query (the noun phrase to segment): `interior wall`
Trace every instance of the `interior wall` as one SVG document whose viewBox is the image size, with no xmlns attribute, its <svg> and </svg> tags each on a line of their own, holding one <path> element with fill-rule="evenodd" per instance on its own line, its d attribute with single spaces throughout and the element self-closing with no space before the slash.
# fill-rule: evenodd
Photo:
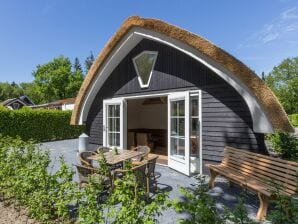
<svg viewBox="0 0 298 224">
<path fill-rule="evenodd" d="M 158 104 L 146 105 L 142 105 L 144 99 L 135 99 L 133 100 L 129 100 L 127 103 L 127 125 L 128 129 L 167 129 L 167 104 Z"/>
</svg>

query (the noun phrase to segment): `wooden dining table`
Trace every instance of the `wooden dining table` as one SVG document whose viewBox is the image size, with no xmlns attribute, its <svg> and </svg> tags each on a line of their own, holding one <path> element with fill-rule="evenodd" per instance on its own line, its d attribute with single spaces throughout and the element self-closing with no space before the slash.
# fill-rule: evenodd
<svg viewBox="0 0 298 224">
<path fill-rule="evenodd" d="M 113 150 L 106 152 L 103 154 L 106 159 L 108 164 L 113 165 L 123 162 L 126 160 L 129 160 L 136 157 L 141 156 L 145 153 L 143 152 L 136 151 L 123 149 L 118 149 L 118 154 L 115 154 L 115 152 Z M 87 159 L 98 161 L 96 160 L 99 160 L 101 155 L 100 154 L 97 154 L 87 157 Z"/>
</svg>

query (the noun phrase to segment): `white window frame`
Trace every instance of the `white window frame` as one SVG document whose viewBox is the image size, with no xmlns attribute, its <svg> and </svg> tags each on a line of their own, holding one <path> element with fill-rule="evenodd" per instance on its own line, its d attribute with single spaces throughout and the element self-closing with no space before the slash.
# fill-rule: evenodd
<svg viewBox="0 0 298 224">
<path fill-rule="evenodd" d="M 168 165 L 169 167 L 178 171 L 188 176 L 190 175 L 190 138 L 189 127 L 190 123 L 189 114 L 189 105 L 190 107 L 189 100 L 190 93 L 189 91 L 185 91 L 183 92 L 178 92 L 170 93 L 168 96 L 168 149 Z M 171 119 L 171 101 L 176 101 L 178 100 L 184 100 L 185 108 L 185 129 L 184 127 L 185 133 L 185 141 L 184 143 L 185 149 L 184 159 L 174 156 L 171 155 Z"/>
<path fill-rule="evenodd" d="M 199 122 L 199 131 L 200 129 L 199 136 L 200 141 L 199 146 L 199 173 L 202 174 L 203 174 L 203 167 L 202 169 L 203 161 L 203 152 L 202 154 L 203 149 L 202 146 L 203 148 L 202 141 L 203 143 L 202 136 L 202 92 L 201 90 L 198 90 L 194 91 L 190 91 L 190 100 L 192 96 L 198 96 L 198 100 L 199 102 L 198 107 L 199 112 L 198 116 Z M 192 117 L 190 111 L 190 118 Z M 191 122 L 190 121 L 189 128 L 191 124 Z M 191 158 L 191 154 L 190 152 L 190 156 Z M 191 137 L 191 132 L 190 135 Z"/>
<path fill-rule="evenodd" d="M 103 144 L 104 146 L 113 147 L 115 146 L 112 146 L 108 145 L 108 141 L 107 120 L 107 106 L 110 105 L 119 105 L 120 107 L 120 145 L 117 147 L 122 149 L 126 148 L 126 142 L 127 136 L 126 138 L 127 130 L 126 132 L 127 127 L 126 122 L 127 124 L 127 118 L 126 112 L 127 114 L 126 107 L 126 100 L 123 98 L 113 98 L 115 99 L 111 99 L 105 100 L 103 102 Z"/>
<path fill-rule="evenodd" d="M 158 53 L 157 51 L 150 51 L 146 50 L 144 51 L 143 51 L 137 55 L 133 58 L 133 62 L 135 70 L 138 76 L 138 80 L 141 87 L 142 88 L 148 88 L 150 84 L 151 79 L 155 65 L 156 61 L 157 61 Z M 152 68 L 150 72 L 149 78 L 147 84 L 144 84 L 139 73 L 137 65 L 135 61 L 138 58 L 142 55 L 144 54 L 152 54 L 156 55 L 156 58 L 153 63 Z"/>
</svg>

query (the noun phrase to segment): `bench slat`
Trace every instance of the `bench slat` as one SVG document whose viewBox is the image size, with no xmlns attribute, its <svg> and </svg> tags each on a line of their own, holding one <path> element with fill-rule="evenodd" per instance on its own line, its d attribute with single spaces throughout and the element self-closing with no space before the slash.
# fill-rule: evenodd
<svg viewBox="0 0 298 224">
<path fill-rule="evenodd" d="M 271 197 L 272 193 L 276 191 L 275 187 L 265 184 L 257 179 L 249 176 L 244 175 L 236 171 L 229 168 L 226 168 L 220 165 L 213 165 L 209 168 L 214 170 L 220 174 L 218 175 L 221 175 L 238 184 L 242 187 L 250 189 L 254 191 L 259 192 L 267 196 Z M 287 195 L 291 195 L 295 192 L 289 190 L 287 191 L 281 191 L 282 194 Z"/>
<path fill-rule="evenodd" d="M 230 155 L 226 157 L 225 157 L 223 161 L 225 163 L 229 163 L 230 161 L 236 163 L 240 165 L 247 165 L 244 167 L 249 168 L 250 166 L 252 170 L 253 168 L 255 172 L 258 172 L 262 174 L 267 175 L 273 178 L 276 176 L 277 179 L 282 178 L 282 180 L 292 184 L 292 185 L 296 186 L 297 175 L 291 175 L 283 172 L 277 171 L 273 168 L 275 167 L 265 165 L 265 166 L 259 162 L 255 162 L 255 164 L 253 164 L 243 157 L 242 158 L 236 157 L 234 155 Z"/>
<path fill-rule="evenodd" d="M 297 162 L 289 161 L 277 158 L 270 157 L 265 155 L 255 153 L 239 149 L 234 148 L 229 146 L 225 146 L 225 151 L 229 151 L 233 153 L 237 152 L 244 154 L 245 154 L 250 157 L 258 159 L 264 162 L 268 162 L 268 163 L 272 164 L 286 168 L 290 169 L 297 172 L 298 167 L 298 163 Z"/>
<path fill-rule="evenodd" d="M 257 163 L 259 165 L 265 166 L 269 168 L 276 169 L 274 170 L 278 171 L 292 175 L 296 175 L 298 170 L 298 166 L 297 168 L 293 167 L 291 169 L 289 165 L 281 164 L 275 164 L 275 162 L 274 161 L 270 162 L 268 159 L 266 160 L 262 158 L 258 158 L 257 156 L 253 156 L 255 157 L 239 152 L 241 153 L 236 152 L 238 153 L 227 152 L 229 153 L 224 153 L 224 158 L 228 155 L 233 155 L 238 158 L 244 158 L 248 161 L 253 165 Z M 257 155 L 259 155 L 258 153 Z"/>
<path fill-rule="evenodd" d="M 253 177 L 259 178 L 261 180 L 265 183 L 268 184 L 268 180 L 272 182 L 273 183 L 277 183 L 281 184 L 285 187 L 287 187 L 293 190 L 296 190 L 296 183 L 285 178 L 275 175 L 273 175 L 267 172 L 260 170 L 255 170 L 255 169 L 244 164 L 240 164 L 235 161 L 230 161 L 229 163 L 223 162 L 222 165 L 224 165 L 226 167 L 232 167 L 238 170 L 239 173 L 244 173 Z"/>
<path fill-rule="evenodd" d="M 266 186 L 265 185 L 260 183 L 258 185 L 258 181 L 255 179 L 245 177 L 247 176 L 239 175 L 239 172 L 229 172 L 221 168 L 224 168 L 219 165 L 213 165 L 209 164 L 209 169 L 211 169 L 226 177 L 233 182 L 234 182 L 245 188 L 247 188 L 261 193 L 265 195 L 270 197 L 272 194 L 268 189 L 270 188 Z"/>
<path fill-rule="evenodd" d="M 278 180 L 273 180 L 271 183 L 270 181 L 266 182 L 264 179 L 264 176 L 258 175 L 257 176 L 255 175 L 252 176 L 250 171 L 245 170 L 241 170 L 241 172 L 239 172 L 239 167 L 235 166 L 231 166 L 231 165 L 228 166 L 222 165 L 222 168 L 227 170 L 237 172 L 241 175 L 249 177 L 252 177 L 256 179 L 261 183 L 262 183 L 265 185 L 270 186 L 270 184 L 275 185 L 281 190 L 281 191 L 286 192 L 290 194 L 295 194 L 296 188 L 295 186 L 287 185 L 287 184 L 283 182 Z"/>
</svg>

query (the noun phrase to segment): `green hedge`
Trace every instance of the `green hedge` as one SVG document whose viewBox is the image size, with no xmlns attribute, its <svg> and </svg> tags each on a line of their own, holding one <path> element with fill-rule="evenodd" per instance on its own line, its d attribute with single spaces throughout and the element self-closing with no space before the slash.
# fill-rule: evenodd
<svg viewBox="0 0 298 224">
<path fill-rule="evenodd" d="M 298 114 L 291 114 L 293 115 L 289 115 L 289 118 L 291 122 L 294 127 L 298 127 Z"/>
<path fill-rule="evenodd" d="M 47 141 L 74 138 L 78 137 L 84 130 L 84 126 L 74 126 L 70 125 L 71 111 L 48 110 L 44 109 L 34 109 L 26 108 L 18 110 L 10 110 L 4 107 L 0 107 L 0 133 L 5 136 L 12 136 L 10 137 L 20 136 L 22 140 L 27 140 L 32 139 L 38 141 Z"/>
</svg>

